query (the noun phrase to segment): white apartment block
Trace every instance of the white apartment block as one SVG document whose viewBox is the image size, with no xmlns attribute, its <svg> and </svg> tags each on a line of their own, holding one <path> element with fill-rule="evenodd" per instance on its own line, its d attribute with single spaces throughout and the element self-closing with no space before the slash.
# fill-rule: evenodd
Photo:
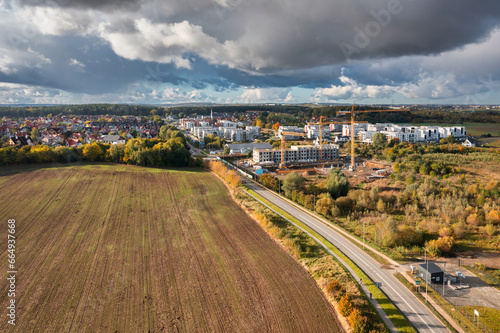
<svg viewBox="0 0 500 333">
<path fill-rule="evenodd" d="M 359 132 L 368 130 L 367 129 L 368 125 L 367 123 L 355 123 L 354 126 L 354 135 L 357 136 L 358 136 Z M 349 124 L 345 124 L 343 125 L 342 126 L 342 136 L 350 136 L 351 129 L 351 125 Z"/>
<path fill-rule="evenodd" d="M 320 150 L 318 146 L 304 145 L 296 145 L 284 150 L 285 156 L 285 163 L 312 163 L 317 162 L 319 158 Z M 253 162 L 261 164 L 276 164 L 281 163 L 281 149 L 254 149 L 253 154 Z M 339 146 L 334 144 L 330 144 L 326 145 L 323 145 L 322 154 L 324 160 L 332 161 L 339 158 Z"/>
<path fill-rule="evenodd" d="M 450 135 L 454 136 L 456 138 L 464 138 L 466 135 L 465 127 L 458 126 L 452 127 L 428 126 L 394 125 L 396 124 L 369 124 L 366 131 L 359 131 L 357 135 L 360 141 L 367 143 L 372 143 L 372 138 L 375 133 L 381 133 L 387 136 L 387 140 L 396 139 L 402 142 L 422 142 L 437 141 Z"/>
<path fill-rule="evenodd" d="M 257 137 L 260 136 L 260 127 L 258 126 L 246 126 L 245 129 L 247 131 L 251 131 L 253 133 L 253 137 Z"/>
<path fill-rule="evenodd" d="M 237 126 L 238 125 L 234 122 L 226 120 L 222 120 L 221 122 L 220 120 L 220 125 L 221 123 L 222 127 L 227 128 L 225 127 L 236 128 Z"/>
<path fill-rule="evenodd" d="M 307 138 L 310 139 L 315 139 L 319 138 L 319 125 L 306 125 L 305 128 L 304 128 L 307 134 Z M 323 127 L 322 131 L 322 135 L 323 139 L 326 138 L 328 138 L 330 134 L 330 130 L 329 127 Z"/>
<path fill-rule="evenodd" d="M 331 132 L 341 132 L 343 127 L 343 124 L 330 124 L 329 127 Z"/>
</svg>

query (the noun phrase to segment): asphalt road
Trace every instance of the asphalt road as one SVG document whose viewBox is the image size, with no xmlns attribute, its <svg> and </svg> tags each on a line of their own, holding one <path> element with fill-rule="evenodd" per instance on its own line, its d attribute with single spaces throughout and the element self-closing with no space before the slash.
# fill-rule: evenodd
<svg viewBox="0 0 500 333">
<path fill-rule="evenodd" d="M 407 290 L 393 275 L 394 269 L 387 270 L 381 267 L 381 264 L 374 260 L 362 250 L 348 240 L 336 231 L 319 220 L 297 208 L 293 205 L 255 184 L 246 181 L 246 185 L 263 197 L 307 225 L 330 242 L 340 250 L 368 275 L 373 281 L 381 283 L 381 288 L 384 292 L 408 319 L 419 332 L 450 332 L 409 290 Z"/>
</svg>

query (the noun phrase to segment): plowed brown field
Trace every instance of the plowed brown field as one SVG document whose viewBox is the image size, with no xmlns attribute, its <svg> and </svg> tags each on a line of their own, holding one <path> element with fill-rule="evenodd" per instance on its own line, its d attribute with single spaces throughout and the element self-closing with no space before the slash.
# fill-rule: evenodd
<svg viewBox="0 0 500 333">
<path fill-rule="evenodd" d="M 334 311 L 310 276 L 232 201 L 224 185 L 210 173 L 151 169 L 129 166 L 99 165 L 38 169 L 14 173 L 9 169 L 0 169 L 0 270 L 2 278 L 0 282 L 0 332 L 335 332 L 339 331 Z M 18 271 L 16 285 L 16 327 L 7 323 L 8 285 L 5 277 L 7 270 L 7 219 L 16 219 L 16 265 Z"/>
</svg>

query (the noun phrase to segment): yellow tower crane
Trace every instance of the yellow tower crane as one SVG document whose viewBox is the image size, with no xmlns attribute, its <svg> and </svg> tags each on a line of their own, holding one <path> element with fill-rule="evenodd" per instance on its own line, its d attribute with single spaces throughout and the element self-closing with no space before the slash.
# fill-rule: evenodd
<svg viewBox="0 0 500 333">
<path fill-rule="evenodd" d="M 394 109 L 374 110 L 370 110 L 354 111 L 354 105 L 353 103 L 351 111 L 338 111 L 337 114 L 350 114 L 351 120 L 350 118 L 351 128 L 350 134 L 351 138 L 351 166 L 350 168 L 353 172 L 355 169 L 355 160 L 354 149 L 355 145 L 354 136 L 355 138 L 354 131 L 354 124 L 355 114 L 358 113 L 382 112 L 393 112 L 410 111 L 410 109 Z"/>
<path fill-rule="evenodd" d="M 285 162 L 285 138 L 284 140 L 285 135 L 301 136 L 305 136 L 308 134 L 301 132 L 292 132 L 282 131 L 281 134 L 281 162 L 279 166 L 279 169 L 282 169 L 286 167 Z"/>
<path fill-rule="evenodd" d="M 320 115 L 320 119 L 318 123 L 308 123 L 308 125 L 319 125 L 319 146 L 320 152 L 319 157 L 320 155 L 320 161 L 323 160 L 322 147 L 323 149 L 323 140 L 322 131 L 323 125 L 336 124 L 352 124 L 348 121 L 344 121 L 340 122 L 334 121 L 326 122 L 322 122 L 322 119 L 326 117 Z M 359 122 L 355 122 L 358 123 L 369 123 L 366 121 L 361 121 Z"/>
</svg>

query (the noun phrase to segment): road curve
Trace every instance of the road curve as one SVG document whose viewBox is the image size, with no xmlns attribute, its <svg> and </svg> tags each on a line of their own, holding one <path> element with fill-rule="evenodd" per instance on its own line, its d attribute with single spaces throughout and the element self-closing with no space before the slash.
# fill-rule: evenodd
<svg viewBox="0 0 500 333">
<path fill-rule="evenodd" d="M 432 332 L 437 333 L 444 333 L 449 331 L 416 297 L 393 276 L 391 271 L 385 269 L 367 254 L 336 231 L 318 219 L 306 213 L 270 191 L 248 181 L 244 184 L 272 203 L 285 211 L 308 226 L 330 242 L 341 251 L 361 269 L 375 282 L 379 282 L 383 291 L 407 318 L 418 331 L 428 333 Z"/>
</svg>

